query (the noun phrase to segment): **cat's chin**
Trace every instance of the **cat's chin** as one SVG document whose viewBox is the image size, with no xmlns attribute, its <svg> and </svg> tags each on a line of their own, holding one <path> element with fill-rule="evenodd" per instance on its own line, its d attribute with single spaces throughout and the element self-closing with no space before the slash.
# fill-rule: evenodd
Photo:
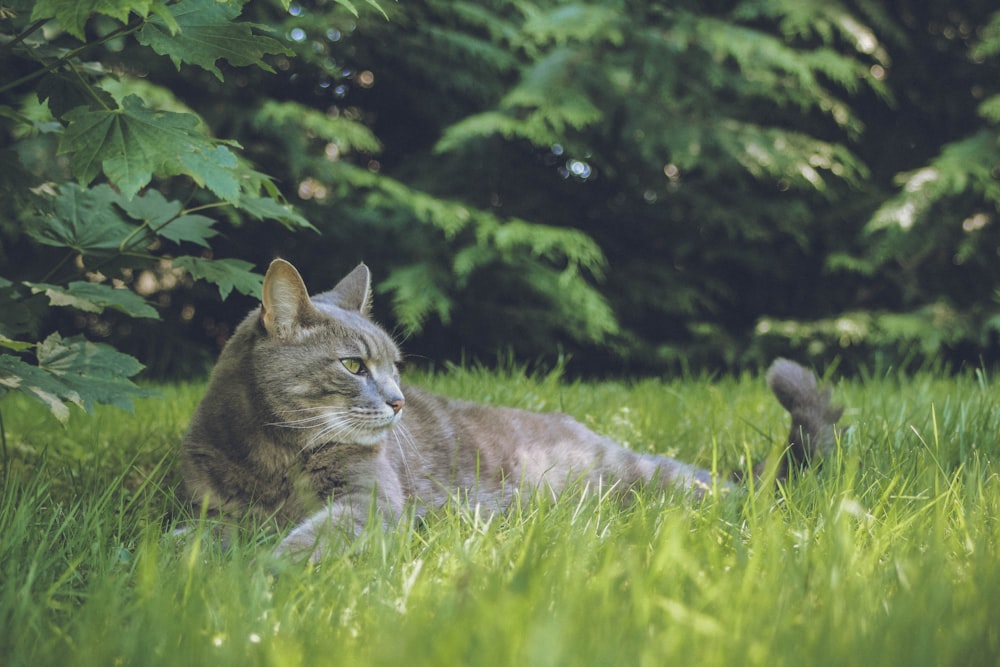
<svg viewBox="0 0 1000 667">
<path fill-rule="evenodd" d="M 352 437 L 352 441 L 344 444 L 351 444 L 360 446 L 373 447 L 382 443 L 385 439 L 390 429 L 383 430 L 369 433 L 356 434 Z"/>
<path fill-rule="evenodd" d="M 369 424 L 366 429 L 351 434 L 351 442 L 346 444 L 350 444 L 373 447 L 384 442 L 398 422 L 398 415 L 393 415 L 392 419 L 388 419 L 384 424 Z"/>
</svg>

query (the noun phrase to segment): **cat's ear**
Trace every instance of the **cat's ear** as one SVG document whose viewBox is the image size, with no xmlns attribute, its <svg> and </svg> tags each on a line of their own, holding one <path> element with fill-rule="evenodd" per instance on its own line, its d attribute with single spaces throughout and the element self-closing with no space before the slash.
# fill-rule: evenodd
<svg viewBox="0 0 1000 667">
<path fill-rule="evenodd" d="M 371 277 L 369 268 L 362 262 L 346 276 L 332 289 L 313 298 L 318 301 L 334 304 L 342 309 L 356 311 L 367 317 L 371 309 Z"/>
<path fill-rule="evenodd" d="M 261 323 L 270 335 L 279 338 L 289 338 L 302 325 L 303 321 L 313 310 L 306 287 L 300 275 L 293 265 L 284 260 L 275 259 L 270 265 L 263 281 L 262 292 Z"/>
</svg>

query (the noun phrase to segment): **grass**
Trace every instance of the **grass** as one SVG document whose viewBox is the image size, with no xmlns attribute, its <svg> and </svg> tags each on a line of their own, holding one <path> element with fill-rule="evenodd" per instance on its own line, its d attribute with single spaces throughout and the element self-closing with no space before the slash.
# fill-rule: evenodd
<svg viewBox="0 0 1000 667">
<path fill-rule="evenodd" d="M 535 499 L 496 517 L 457 505 L 393 529 L 372 528 L 346 553 L 313 567 L 279 562 L 266 555 L 276 537 L 248 526 L 240 542 L 224 551 L 201 530 L 173 537 L 175 523 L 188 518 L 175 498 L 177 444 L 205 385 L 162 386 L 162 397 L 141 402 L 133 415 L 110 409 L 76 417 L 63 429 L 32 403 L 10 396 L 0 403 L 7 437 L 0 501 L 0 654 L 5 665 L 650 665 L 1000 665 L 1000 385 L 981 373 L 950 377 L 925 373 L 836 383 L 850 426 L 834 461 L 787 484 L 687 506 L 648 490 L 626 505 L 599 498 Z M 742 456 L 763 457 L 785 436 L 786 418 L 757 377 L 626 383 L 563 384 L 558 378 L 457 369 L 418 382 L 452 396 L 572 414 L 634 448 L 662 451 L 709 466 L 738 467 Z"/>
</svg>

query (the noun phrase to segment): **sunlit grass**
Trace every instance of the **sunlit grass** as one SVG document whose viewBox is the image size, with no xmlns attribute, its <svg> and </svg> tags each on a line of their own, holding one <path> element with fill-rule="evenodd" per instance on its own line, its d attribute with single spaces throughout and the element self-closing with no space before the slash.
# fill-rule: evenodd
<svg viewBox="0 0 1000 667">
<path fill-rule="evenodd" d="M 0 498 L 0 652 L 6 665 L 664 665 L 976 665 L 1000 662 L 1000 482 L 1000 393 L 996 381 L 974 374 L 956 377 L 922 374 L 914 378 L 884 377 L 835 385 L 849 427 L 834 461 L 785 485 L 685 506 L 650 490 L 626 504 L 596 497 L 530 500 L 497 517 L 458 504 L 387 530 L 373 528 L 347 551 L 314 567 L 276 561 L 267 554 L 274 537 L 248 526 L 238 543 L 224 550 L 201 529 L 174 537 L 176 522 L 190 519 L 176 500 L 176 446 L 205 385 L 162 386 L 161 397 L 140 402 L 133 416 L 113 409 L 75 417 L 65 429 L 46 416 L 42 407 L 10 396 L 0 403 L 7 435 L 7 461 Z M 739 467 L 743 456 L 764 457 L 785 434 L 786 418 L 757 377 L 589 384 L 474 370 L 456 370 L 416 380 L 448 395 L 541 410 L 562 410 L 637 449 L 661 451 L 720 468 Z"/>
</svg>

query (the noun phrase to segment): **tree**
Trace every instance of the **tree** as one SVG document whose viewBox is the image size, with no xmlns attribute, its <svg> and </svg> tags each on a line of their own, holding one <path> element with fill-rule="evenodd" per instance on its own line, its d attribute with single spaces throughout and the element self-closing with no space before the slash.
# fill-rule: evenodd
<svg viewBox="0 0 1000 667">
<path fill-rule="evenodd" d="M 987 0 L 954 0 L 948 3 L 761 0 L 660 3 L 584 0 L 457 2 L 414 0 L 399 3 L 182 1 L 8 2 L 0 19 L 0 121 L 7 137 L 0 236 L 0 336 L 8 390 L 55 379 L 43 342 L 99 340 L 165 374 L 200 370 L 252 299 L 219 300 L 219 290 L 254 294 L 257 268 L 279 254 L 304 267 L 314 285 L 330 284 L 356 261 L 368 260 L 376 275 L 378 316 L 407 338 L 406 349 L 429 358 L 489 357 L 508 346 L 523 360 L 569 353 L 583 371 L 648 373 L 674 367 L 755 365 L 775 354 L 799 353 L 868 361 L 877 353 L 894 361 L 950 354 L 960 360 L 998 352 L 997 183 L 997 11 Z M 75 389 L 52 387 L 40 394 L 54 405 L 76 400 Z M 139 368 L 125 357 L 113 357 L 114 386 Z"/>
<path fill-rule="evenodd" d="M 700 3 L 552 2 L 447 3 L 430 1 L 394 6 L 391 23 L 364 24 L 348 53 L 354 66 L 374 73 L 375 88 L 350 90 L 382 141 L 381 172 L 434 196 L 458 199 L 475 208 L 587 234 L 606 258 L 605 280 L 591 276 L 618 324 L 596 344 L 548 317 L 561 311 L 531 299 L 531 272 L 513 271 L 480 250 L 471 291 L 445 267 L 453 253 L 423 253 L 443 240 L 415 242 L 392 253 L 438 268 L 430 284 L 448 304 L 451 326 L 482 355 L 509 341 L 530 357 L 562 344 L 593 368 L 608 363 L 649 372 L 671 364 L 706 365 L 760 363 L 779 352 L 834 356 L 864 363 L 881 354 L 891 363 L 943 357 L 958 361 L 994 358 L 998 349 L 995 196 L 996 132 L 990 115 L 999 74 L 993 44 L 996 9 L 979 0 L 943 3 L 795 2 L 787 0 Z M 427 335 L 412 342 L 439 357 L 454 338 L 431 317 L 422 322 Z M 914 225 L 885 224 L 897 211 L 914 211 Z M 410 216 L 397 207 L 397 228 L 411 236 Z"/>
<path fill-rule="evenodd" d="M 65 419 L 72 404 L 90 411 L 96 402 L 130 407 L 131 398 L 148 393 L 129 380 L 143 367 L 134 357 L 80 335 L 62 335 L 68 320 L 58 311 L 69 308 L 83 324 L 114 313 L 130 318 L 158 319 L 159 313 L 143 296 L 172 281 L 201 280 L 214 284 L 223 300 L 232 290 L 252 295 L 259 291 L 260 279 L 246 260 L 213 257 L 210 244 L 220 231 L 220 220 L 206 215 L 213 212 L 227 215 L 230 224 L 273 218 L 296 230 L 310 225 L 286 204 L 270 178 L 256 170 L 241 154 L 238 142 L 214 138 L 201 118 L 167 90 L 129 70 L 116 69 L 107 53 L 139 53 L 168 58 L 175 68 L 198 67 L 222 81 L 222 68 L 254 67 L 272 70 L 265 57 L 290 51 L 255 23 L 239 20 L 243 3 L 210 0 L 77 2 L 71 0 L 15 1 L 0 7 L 0 68 L 0 131 L 11 140 L 3 150 L 0 264 L 0 395 L 17 390 L 45 403 L 58 418 Z"/>
<path fill-rule="evenodd" d="M 881 75 L 893 92 L 890 105 L 871 105 L 861 113 L 868 128 L 857 151 L 872 170 L 873 197 L 864 210 L 863 224 L 825 257 L 824 265 L 830 278 L 851 287 L 845 297 L 814 322 L 763 318 L 760 324 L 766 335 L 810 350 L 852 354 L 865 361 L 878 354 L 895 365 L 909 358 L 923 364 L 927 359 L 994 364 L 1000 351 L 1000 227 L 997 223 L 1000 212 L 1000 135 L 997 128 L 1000 88 L 1000 14 L 992 3 L 972 1 L 930 4 L 902 1 L 887 4 L 886 16 L 876 22 L 885 50 L 892 55 Z"/>
<path fill-rule="evenodd" d="M 561 347 L 585 358 L 651 370 L 679 360 L 738 360 L 740 337 L 778 303 L 784 313 L 819 315 L 823 309 L 804 284 L 816 282 L 823 267 L 815 258 L 830 235 L 827 222 L 812 213 L 864 187 L 870 170 L 848 146 L 863 130 L 850 101 L 862 92 L 884 99 L 890 94 L 873 71 L 888 58 L 864 23 L 836 4 L 804 10 L 796 3 L 716 3 L 500 2 L 485 4 L 428 1 L 388 7 L 390 22 L 366 21 L 336 52 L 355 72 L 338 107 L 368 118 L 383 147 L 373 185 L 316 202 L 312 219 L 353 216 L 388 231 L 378 237 L 394 275 L 381 288 L 392 293 L 409 331 L 424 333 L 409 346 L 440 358 L 456 340 L 481 357 L 506 344 L 529 357 Z M 485 242 L 472 224 L 433 222 L 408 197 L 415 190 L 427 201 L 459 202 L 461 211 L 489 213 L 504 231 L 524 230 L 525 242 L 504 248 Z M 542 230 L 575 234 L 590 261 L 574 261 L 564 250 L 546 257 L 526 236 Z M 320 8 L 302 4 L 303 23 L 325 25 Z M 406 185 L 395 194 L 380 189 L 387 176 Z M 587 279 L 574 292 L 563 288 L 567 275 Z M 341 171 L 319 181 L 346 181 Z M 306 30 L 302 43 L 323 38 Z M 406 244 L 394 245 L 391 235 L 405 236 Z"/>
</svg>

